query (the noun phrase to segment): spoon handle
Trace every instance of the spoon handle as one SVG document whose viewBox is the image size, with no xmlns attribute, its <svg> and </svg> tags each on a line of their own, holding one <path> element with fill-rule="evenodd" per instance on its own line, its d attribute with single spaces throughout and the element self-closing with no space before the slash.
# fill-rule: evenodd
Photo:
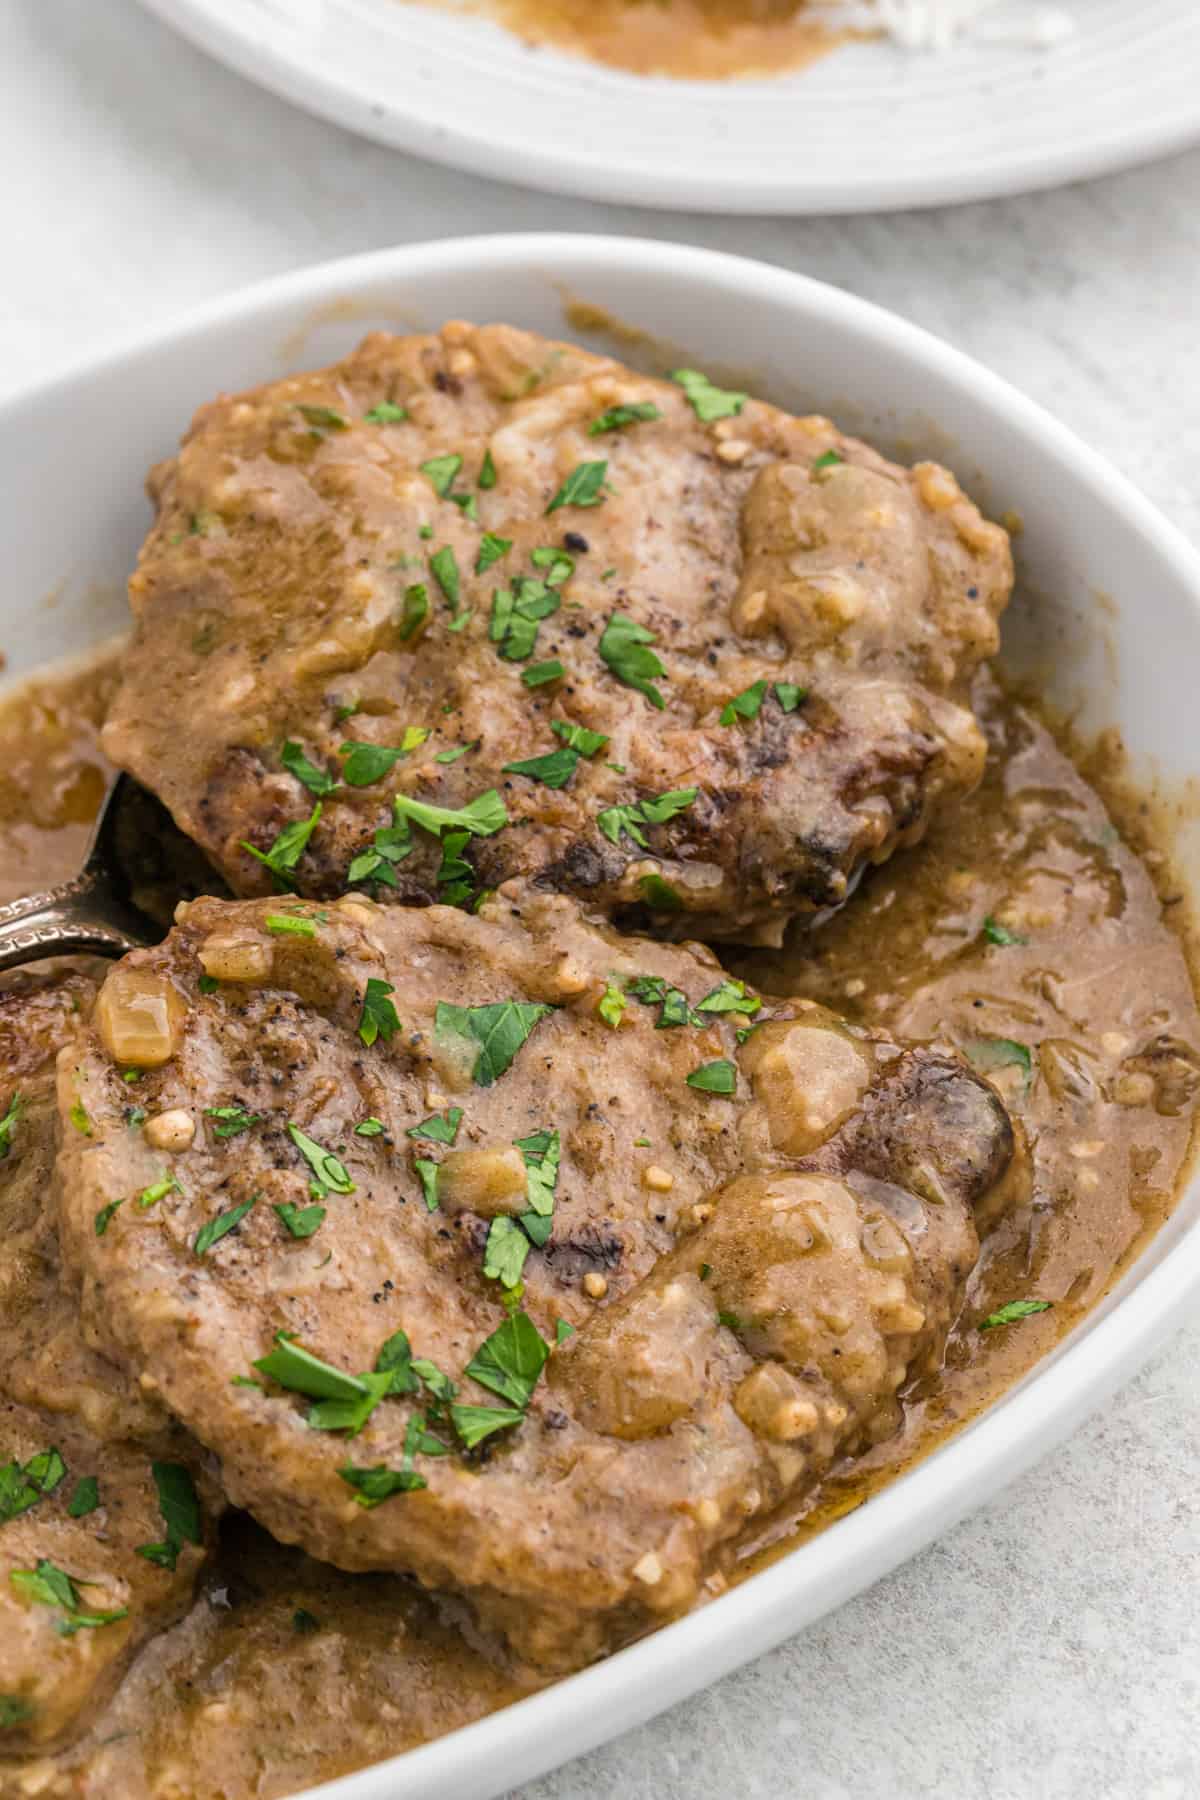
<svg viewBox="0 0 1200 1800">
<path fill-rule="evenodd" d="M 146 938 L 131 930 L 128 912 L 86 868 L 80 875 L 49 890 L 0 905 L 0 971 L 49 957 L 85 953 L 117 958 L 145 944 Z"/>
</svg>

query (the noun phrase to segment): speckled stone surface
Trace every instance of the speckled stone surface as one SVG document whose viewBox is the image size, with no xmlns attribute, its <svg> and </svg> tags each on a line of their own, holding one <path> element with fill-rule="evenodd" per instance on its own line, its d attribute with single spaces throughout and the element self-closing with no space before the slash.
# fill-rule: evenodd
<svg viewBox="0 0 1200 1800">
<path fill-rule="evenodd" d="M 712 219 L 589 206 L 458 175 L 367 145 L 292 110 L 203 59 L 125 0 L 0 0 L 0 152 L 5 172 L 0 327 L 0 386 L 50 373 L 81 352 L 245 282 L 323 258 L 423 238 L 508 229 L 575 229 L 648 234 L 741 251 L 823 278 L 889 306 L 955 342 L 1041 401 L 1112 459 L 1196 540 L 1200 533 L 1200 153 L 1058 193 L 923 214 L 819 221 Z M 1200 1789 L 1200 1325 L 1193 1325 L 1065 1448 L 901 1571 L 794 1641 L 660 1719 L 524 1789 L 519 1800 L 685 1800 L 796 1796 L 808 1800 L 1190 1800 Z"/>
</svg>

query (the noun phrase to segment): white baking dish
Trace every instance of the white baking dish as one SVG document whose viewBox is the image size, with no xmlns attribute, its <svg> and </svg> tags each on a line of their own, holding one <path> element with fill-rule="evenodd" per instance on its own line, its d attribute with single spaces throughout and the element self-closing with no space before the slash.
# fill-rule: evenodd
<svg viewBox="0 0 1200 1800">
<path fill-rule="evenodd" d="M 762 265 L 672 245 L 607 237 L 525 236 L 452 241 L 391 251 L 295 274 L 207 307 L 173 329 L 146 337 L 0 406 L 0 533 L 6 548 L 1 637 L 11 679 L 123 626 L 123 583 L 148 518 L 140 487 L 148 464 L 170 451 L 195 406 L 213 393 L 342 355 L 367 327 L 428 328 L 451 316 L 507 320 L 566 336 L 563 294 L 585 299 L 687 352 L 689 362 L 739 371 L 759 392 L 798 409 L 821 410 L 904 455 L 939 454 L 995 513 L 1015 508 L 1025 524 L 1018 548 L 1025 593 L 1006 625 L 1006 655 L 1043 672 L 1052 696 L 1089 726 L 1118 725 L 1143 776 L 1179 783 L 1196 767 L 1193 724 L 1200 685 L 1200 558 L 1123 478 L 1038 408 L 976 364 L 904 322 L 834 289 Z M 823 1535 L 701 1610 L 585 1673 L 433 1744 L 316 1790 L 331 1800 L 484 1800 L 652 1715 L 786 1637 L 885 1573 L 1055 1445 L 1145 1359 L 1200 1290 L 1200 1186 L 1192 1184 L 1172 1219 L 1114 1291 L 1031 1375 L 953 1441 Z M 1200 847 L 1180 825 L 1184 878 L 1200 893 Z"/>
</svg>

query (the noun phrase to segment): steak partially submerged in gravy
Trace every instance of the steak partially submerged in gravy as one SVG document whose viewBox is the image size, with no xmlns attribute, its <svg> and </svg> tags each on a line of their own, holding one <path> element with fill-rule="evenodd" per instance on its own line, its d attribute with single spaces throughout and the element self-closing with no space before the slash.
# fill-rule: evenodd
<svg viewBox="0 0 1200 1800">
<path fill-rule="evenodd" d="M 205 1517 L 212 1522 L 215 1493 L 198 1468 L 202 1454 L 167 1412 L 133 1386 L 122 1369 L 89 1345 L 76 1297 L 63 1283 L 54 1228 L 53 1182 L 59 1123 L 54 1097 L 56 1052 L 75 1038 L 94 999 L 95 983 L 80 973 L 55 980 L 17 983 L 0 998 L 0 1237 L 5 1249 L 0 1271 L 0 1755 L 66 1741 L 87 1727 L 143 1641 L 185 1611 L 204 1555 Z M 178 1494 L 194 1492 L 197 1477 L 205 1500 L 195 1540 L 173 1536 L 162 1511 L 159 1481 Z M 87 1121 L 77 1112 L 64 1126 L 78 1136 Z M 135 1105 L 127 1087 L 126 1113 Z"/>
<path fill-rule="evenodd" d="M 332 896 L 357 883 L 385 901 L 453 900 L 521 874 L 662 935 L 777 941 L 787 918 L 839 905 L 863 866 L 918 838 L 935 810 L 979 781 L 985 746 L 966 699 L 971 674 L 993 652 L 1012 577 L 1008 543 L 936 464 L 901 469 L 830 425 L 704 385 L 643 378 L 617 363 L 507 327 L 454 325 L 430 337 L 372 336 L 345 362 L 203 407 L 181 451 L 150 478 L 158 516 L 129 587 L 139 625 L 103 739 L 108 755 L 158 793 L 239 894 L 270 892 L 274 870 L 305 895 Z"/>
<path fill-rule="evenodd" d="M 366 902 L 193 902 L 164 946 L 132 956 L 110 974 L 88 1042 L 61 1066 L 61 1106 L 83 1106 L 91 1135 L 67 1134 L 60 1161 L 64 1254 L 82 1276 L 84 1314 L 117 1354 L 221 1458 L 223 1485 L 276 1535 L 346 1569 L 408 1569 L 430 1586 L 459 1590 L 521 1657 L 548 1669 L 584 1662 L 690 1604 L 720 1572 L 740 1533 L 850 1454 L 895 1430 L 904 1382 L 936 1361 L 979 1247 L 971 1209 L 1005 1173 L 1012 1130 L 997 1097 L 948 1051 L 897 1047 L 805 1002 L 759 1006 L 701 950 L 633 939 L 585 923 L 572 903 L 512 884 L 473 916 L 451 908 L 383 909 Z M 140 1055 L 144 1128 L 128 1129 L 125 1068 Z"/>
</svg>

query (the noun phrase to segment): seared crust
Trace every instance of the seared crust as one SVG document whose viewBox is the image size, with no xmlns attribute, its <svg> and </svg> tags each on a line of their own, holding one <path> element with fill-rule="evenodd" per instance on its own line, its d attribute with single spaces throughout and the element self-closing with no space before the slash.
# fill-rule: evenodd
<svg viewBox="0 0 1200 1800">
<path fill-rule="evenodd" d="M 971 673 L 993 652 L 1012 577 L 1008 543 L 936 464 L 900 468 L 819 418 L 795 418 L 753 399 L 736 415 L 702 423 L 680 386 L 509 327 L 452 324 L 433 337 L 372 336 L 345 362 L 202 407 L 179 454 L 154 471 L 149 489 L 159 511 L 129 588 L 139 627 L 103 738 L 107 754 L 158 793 L 239 894 L 267 893 L 272 879 L 242 844 L 265 851 L 283 826 L 310 813 L 314 797 L 280 762 L 287 739 L 336 776 L 345 740 L 400 746 L 407 726 L 430 735 L 378 782 L 332 793 L 293 878 L 303 894 L 336 896 L 399 792 L 452 810 L 494 787 L 507 805 L 508 827 L 467 847 L 477 887 L 523 875 L 662 936 L 776 940 L 788 918 L 841 904 L 863 865 L 919 838 L 934 810 L 979 780 L 985 746 L 965 698 Z M 553 573 L 531 553 L 564 546 L 575 566 L 523 660 L 507 660 L 489 633 L 494 591 Z M 663 706 L 619 679 L 598 649 L 614 612 L 649 630 L 665 674 L 650 681 Z M 599 731 L 609 741 L 556 790 L 504 766 L 563 748 L 553 722 Z M 597 827 L 600 813 L 679 789 L 698 791 L 684 812 L 615 843 Z M 381 898 L 423 904 L 439 898 L 440 850 L 422 830 Z M 571 471 L 590 460 L 607 464 L 599 504 L 547 509 Z M 720 724 L 722 707 L 756 682 L 772 683 L 755 716 Z M 659 416 L 592 435 L 588 428 L 613 406 L 656 407 Z M 456 607 L 440 592 L 431 557 L 452 550 L 461 583 Z M 530 688 L 522 672 L 557 658 L 563 676 Z M 512 546 L 477 575 L 484 531 Z M 420 584 L 428 616 L 409 631 L 405 594 Z M 457 473 L 422 473 L 421 464 L 450 455 L 463 459 Z M 404 420 L 368 418 L 381 402 L 405 412 Z M 476 747 L 449 765 L 436 757 L 468 743 Z M 488 455 L 495 485 L 477 486 Z"/>
</svg>

